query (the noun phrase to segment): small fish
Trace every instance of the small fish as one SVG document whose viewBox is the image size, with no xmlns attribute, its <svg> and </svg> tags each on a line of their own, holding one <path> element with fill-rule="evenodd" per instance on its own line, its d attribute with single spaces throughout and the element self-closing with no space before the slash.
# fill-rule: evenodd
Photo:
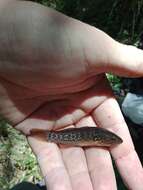
<svg viewBox="0 0 143 190">
<path fill-rule="evenodd" d="M 109 131 L 102 128 L 96 127 L 83 127 L 79 128 L 70 128 L 58 131 L 45 131 L 33 129 L 31 132 L 31 135 L 36 133 L 40 133 L 40 131 L 44 133 L 48 142 L 53 142 L 59 144 L 63 144 L 67 145 L 84 147 L 95 146 L 109 147 L 122 143 L 123 141 L 120 137 L 113 133 Z"/>
</svg>

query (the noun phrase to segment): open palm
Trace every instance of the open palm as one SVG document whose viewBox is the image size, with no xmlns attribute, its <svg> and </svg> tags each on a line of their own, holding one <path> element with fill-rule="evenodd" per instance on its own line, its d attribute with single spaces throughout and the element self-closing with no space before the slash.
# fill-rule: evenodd
<svg viewBox="0 0 143 190">
<path fill-rule="evenodd" d="M 17 124 L 14 126 L 19 130 L 28 135 L 31 129 L 42 129 L 44 130 L 51 129 L 55 130 L 61 128 L 69 127 L 96 126 L 105 128 L 112 131 L 120 136 L 123 140 L 122 144 L 109 150 L 104 148 L 87 148 L 73 147 L 63 148 L 53 143 L 48 143 L 45 139 L 37 138 L 38 136 L 28 137 L 28 140 L 39 161 L 46 183 L 49 189 L 73 190 L 82 189 L 80 190 L 109 189 L 116 189 L 116 182 L 110 153 L 111 153 L 120 172 L 124 181 L 133 189 L 141 189 L 143 174 L 142 167 L 136 153 L 126 124 L 124 120 L 118 105 L 113 95 L 104 75 L 100 75 L 96 80 L 94 85 L 86 90 L 57 97 L 53 100 L 47 101 L 48 96 L 43 96 L 16 101 L 15 105 L 19 110 L 23 110 L 24 115 L 24 108 L 30 105 L 30 110 L 33 109 L 33 111 Z M 17 117 L 18 113 L 14 112 L 13 116 Z M 133 174 L 136 173 L 136 176 Z"/>
<path fill-rule="evenodd" d="M 1 30 L 0 37 L 7 39 L 9 35 L 5 30 L 6 25 L 9 31 L 13 31 L 12 40 L 6 41 L 8 47 L 12 45 L 11 49 L 0 50 L 0 113 L 17 129 L 21 131 L 26 135 L 29 135 L 31 129 L 54 130 L 69 127 L 73 127 L 92 126 L 105 128 L 112 131 L 118 135 L 123 139 L 123 143 L 109 150 L 104 148 L 87 148 L 73 147 L 63 148 L 53 143 L 49 143 L 44 139 L 39 138 L 36 136 L 28 136 L 27 139 L 37 157 L 39 163 L 48 188 L 48 190 L 113 190 L 117 189 L 111 157 L 111 154 L 125 183 L 130 189 L 137 190 L 142 190 L 143 172 L 141 164 L 136 153 L 127 127 L 117 102 L 114 97 L 104 74 L 106 72 L 112 72 L 119 75 L 126 76 L 143 76 L 143 52 L 131 46 L 123 45 L 115 41 L 102 31 L 53 11 L 34 3 L 28 2 L 16 2 L 7 7 L 8 14 L 0 20 Z M 22 12 L 24 8 L 27 13 L 24 18 Z M 29 34 L 25 35 L 25 30 Z M 20 30 L 24 26 L 24 30 Z"/>
</svg>

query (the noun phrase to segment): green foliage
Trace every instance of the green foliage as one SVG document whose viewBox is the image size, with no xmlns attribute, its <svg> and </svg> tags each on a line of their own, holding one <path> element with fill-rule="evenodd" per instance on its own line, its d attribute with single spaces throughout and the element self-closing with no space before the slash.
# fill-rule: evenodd
<svg viewBox="0 0 143 190">
<path fill-rule="evenodd" d="M 34 1 L 55 9 L 64 13 L 72 17 L 99 28 L 107 33 L 116 39 L 120 41 L 128 44 L 132 44 L 136 45 L 143 28 L 143 1 L 141 0 L 92 0 L 89 1 L 85 0 L 32 0 Z M 18 132 L 9 126 L 2 120 L 0 123 L 0 186 L 3 190 L 7 190 L 15 184 L 21 181 L 25 180 L 35 182 L 41 178 L 37 164 L 36 160 L 24 137 Z M 122 85 L 121 80 L 119 77 L 108 74 L 107 73 L 107 77 L 114 91 L 119 91 Z M 123 185 L 117 172 L 116 173 L 119 190 L 125 190 L 125 187 Z"/>
<path fill-rule="evenodd" d="M 49 7 L 53 8 L 57 10 L 62 11 L 64 6 L 65 2 L 64 0 L 33 0 L 33 2 L 36 2 Z"/>
<path fill-rule="evenodd" d="M 9 189 L 16 184 L 22 181 L 27 181 L 36 182 L 40 180 L 41 176 L 39 172 L 39 167 L 38 167 L 36 159 L 31 150 L 26 140 L 26 138 L 13 128 L 9 126 L 6 122 L 2 120 L 0 123 L 0 187 L 2 187 L 2 190 L 7 190 Z"/>
<path fill-rule="evenodd" d="M 107 78 L 109 81 L 111 86 L 114 91 L 119 91 L 121 89 L 122 85 L 122 83 L 120 77 L 110 74 L 106 74 Z"/>
</svg>

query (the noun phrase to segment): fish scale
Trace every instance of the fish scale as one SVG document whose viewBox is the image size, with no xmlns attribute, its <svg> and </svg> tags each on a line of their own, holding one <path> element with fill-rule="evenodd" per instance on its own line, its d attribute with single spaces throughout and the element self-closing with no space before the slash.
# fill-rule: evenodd
<svg viewBox="0 0 143 190">
<path fill-rule="evenodd" d="M 52 142 L 59 144 L 66 144 L 74 146 L 79 146 L 83 147 L 88 146 L 103 146 L 108 147 L 122 143 L 123 141 L 120 137 L 113 133 L 107 130 L 97 127 L 82 127 L 80 128 L 70 128 L 58 131 L 46 131 L 46 133 L 47 141 Z"/>
<path fill-rule="evenodd" d="M 123 140 L 118 136 L 114 133 L 102 128 L 97 127 L 85 126 L 86 127 L 76 128 L 70 128 L 62 130 L 57 131 L 53 131 L 38 129 L 33 129 L 30 131 L 30 135 L 33 135 L 38 134 L 40 137 L 42 133 L 42 136 L 49 142 L 53 142 L 53 143 L 69 145 L 73 146 L 88 147 L 92 146 L 109 147 L 117 145 L 123 142 Z"/>
</svg>

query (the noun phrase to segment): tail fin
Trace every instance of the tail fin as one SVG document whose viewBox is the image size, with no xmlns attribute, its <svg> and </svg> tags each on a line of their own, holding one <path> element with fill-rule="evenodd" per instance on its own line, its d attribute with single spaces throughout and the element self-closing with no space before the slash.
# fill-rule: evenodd
<svg viewBox="0 0 143 190">
<path fill-rule="evenodd" d="M 32 136 L 44 141 L 48 140 L 47 139 L 47 132 L 51 132 L 50 131 L 41 129 L 31 129 L 30 132 L 31 133 L 27 136 Z"/>
</svg>

